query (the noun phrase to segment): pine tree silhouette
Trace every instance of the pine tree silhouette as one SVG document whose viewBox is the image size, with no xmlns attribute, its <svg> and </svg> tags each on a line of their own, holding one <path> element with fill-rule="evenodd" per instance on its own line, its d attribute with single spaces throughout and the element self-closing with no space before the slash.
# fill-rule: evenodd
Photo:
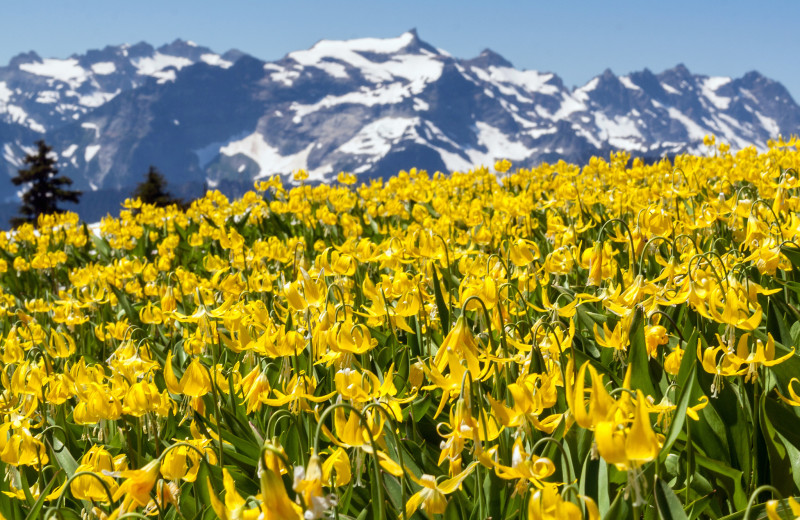
<svg viewBox="0 0 800 520">
<path fill-rule="evenodd" d="M 166 189 L 167 182 L 163 175 L 160 173 L 156 167 L 151 165 L 142 183 L 138 184 L 133 194 L 133 198 L 139 198 L 143 203 L 150 204 L 160 207 L 164 207 L 172 204 L 183 205 L 183 201 L 179 198 L 173 197 Z"/>
<path fill-rule="evenodd" d="M 11 219 L 11 226 L 16 227 L 28 222 L 35 223 L 40 215 L 58 213 L 65 211 L 57 206 L 60 201 L 72 202 L 77 204 L 82 193 L 81 191 L 65 189 L 72 184 L 72 180 L 65 176 L 57 176 L 56 159 L 49 154 L 53 149 L 42 140 L 36 142 L 38 149 L 37 154 L 28 154 L 23 161 L 30 168 L 18 170 L 18 175 L 11 179 L 15 186 L 19 186 L 25 184 L 29 185 L 22 196 L 22 203 L 19 216 Z"/>
</svg>

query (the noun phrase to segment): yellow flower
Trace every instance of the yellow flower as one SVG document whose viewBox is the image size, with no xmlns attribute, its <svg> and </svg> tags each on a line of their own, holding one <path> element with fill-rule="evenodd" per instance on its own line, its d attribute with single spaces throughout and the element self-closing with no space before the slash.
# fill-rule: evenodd
<svg viewBox="0 0 800 520">
<path fill-rule="evenodd" d="M 31 434 L 28 425 L 15 421 L 15 423 L 6 422 L 0 426 L 0 460 L 13 466 L 27 465 L 32 466 L 42 466 L 48 463 L 47 449 L 42 442 Z"/>
<path fill-rule="evenodd" d="M 336 476 L 333 482 L 333 486 L 340 487 L 346 485 L 351 481 L 351 470 L 350 461 L 344 449 L 340 447 L 331 453 L 322 465 L 323 482 L 330 482 L 334 471 Z"/>
<path fill-rule="evenodd" d="M 142 323 L 149 324 L 153 324 L 157 325 L 163 323 L 163 316 L 162 311 L 158 307 L 154 307 L 151 302 L 148 302 L 146 306 L 141 309 L 139 313 L 140 319 Z"/>
<path fill-rule="evenodd" d="M 496 161 L 494 166 L 495 170 L 499 173 L 505 173 L 512 167 L 512 163 L 506 159 Z"/>
<path fill-rule="evenodd" d="M 603 244 L 600 242 L 595 242 L 588 259 L 589 263 L 589 271 L 586 283 L 587 286 L 600 286 L 603 278 Z"/>
<path fill-rule="evenodd" d="M 779 391 L 779 396 L 783 401 L 792 406 L 800 407 L 800 396 L 794 391 L 793 387 L 793 383 L 797 383 L 800 384 L 800 380 L 797 378 L 792 378 L 788 385 L 788 392 L 790 396 L 789 398 L 785 397 Z"/>
<path fill-rule="evenodd" d="M 352 185 L 356 183 L 356 176 L 350 173 L 340 172 L 337 176 L 338 182 L 344 185 Z"/>
<path fill-rule="evenodd" d="M 124 504 L 133 504 L 138 507 L 144 507 L 150 502 L 150 494 L 159 476 L 160 464 L 160 459 L 155 459 L 150 462 L 140 469 L 123 471 L 119 475 L 125 479 L 112 498 L 116 501 L 125 496 Z M 123 510 L 128 508 L 123 507 Z"/>
<path fill-rule="evenodd" d="M 453 327 L 444 339 L 435 356 L 433 362 L 437 369 L 442 373 L 448 365 L 453 372 L 455 365 L 460 365 L 461 360 L 466 361 L 466 366 L 474 380 L 480 376 L 481 371 L 479 357 L 478 344 L 468 326 L 464 316 L 459 316 Z"/>
<path fill-rule="evenodd" d="M 767 520 L 783 520 L 789 516 L 793 518 L 800 518 L 800 503 L 793 497 L 788 497 L 788 505 L 792 515 L 788 515 L 784 504 L 780 513 L 778 510 L 778 506 L 780 505 L 780 501 L 776 500 L 769 500 L 766 504 Z"/>
<path fill-rule="evenodd" d="M 660 325 L 647 325 L 645 328 L 645 337 L 648 355 L 650 357 L 654 357 L 657 351 L 657 347 L 668 343 L 669 339 L 667 333 L 666 328 Z"/>
<path fill-rule="evenodd" d="M 75 471 L 77 473 L 86 471 L 95 473 L 107 486 L 112 495 L 117 491 L 118 485 L 108 473 L 114 471 L 120 471 L 126 469 L 127 463 L 125 456 L 112 457 L 110 453 L 101 446 L 95 445 L 81 458 L 81 463 Z M 74 497 L 80 500 L 86 500 L 103 503 L 108 503 L 109 498 L 104 488 L 97 478 L 85 475 L 74 478 L 70 484 L 70 489 Z"/>
<path fill-rule="evenodd" d="M 531 496 L 528 503 L 528 520 L 582 520 L 583 516 L 580 509 L 576 504 L 564 500 L 555 485 L 547 485 L 540 489 L 535 491 Z M 581 498 L 585 503 L 589 520 L 600 520 L 599 509 L 591 498 L 582 495 Z"/>
<path fill-rule="evenodd" d="M 234 481 L 227 469 L 223 468 L 223 485 L 225 490 L 224 505 L 214 491 L 209 478 L 206 482 L 209 492 L 212 508 L 218 517 L 223 520 L 246 520 L 286 518 L 288 520 L 300 518 L 297 506 L 289 502 L 279 476 L 277 484 L 283 492 L 283 501 L 274 499 L 272 495 L 264 495 L 261 507 L 246 508 L 248 502 L 236 491 Z M 261 471 L 272 476 L 268 479 L 276 476 L 271 470 L 267 469 Z M 266 477 L 262 474 L 262 481 Z"/>
<path fill-rule="evenodd" d="M 478 463 L 472 461 L 463 471 L 451 478 L 447 479 L 437 484 L 435 476 L 428 474 L 424 474 L 419 478 L 409 472 L 409 475 L 413 481 L 423 488 L 410 497 L 406 504 L 406 514 L 409 518 L 420 506 L 428 515 L 439 514 L 443 514 L 447 505 L 447 500 L 446 495 L 456 491 L 464 480 L 470 475 Z"/>
<path fill-rule="evenodd" d="M 778 359 L 775 359 L 775 341 L 769 332 L 766 347 L 760 339 L 756 340 L 756 347 L 754 352 L 746 352 L 744 345 L 749 334 L 744 334 L 739 344 L 740 350 L 735 354 L 740 362 L 748 365 L 745 382 L 755 381 L 758 377 L 758 368 L 763 365 L 768 367 L 776 365 L 788 359 L 794 355 L 795 350 L 793 346 L 791 351 Z"/>
<path fill-rule="evenodd" d="M 181 393 L 193 397 L 201 397 L 211 391 L 212 387 L 212 383 L 208 369 L 201 364 L 198 358 L 194 358 L 185 371 L 180 381 L 180 385 Z"/>
<path fill-rule="evenodd" d="M 652 460 L 657 456 L 660 449 L 661 443 L 653 430 L 649 417 L 648 407 L 643 394 L 641 390 L 637 390 L 637 404 L 632 425 L 628 432 L 625 447 L 625 452 L 627 460 L 639 465 Z"/>
<path fill-rule="evenodd" d="M 178 441 L 193 446 L 198 449 L 193 449 L 187 446 L 179 445 L 171 448 L 163 455 L 160 470 L 163 477 L 170 480 L 176 481 L 181 479 L 187 482 L 194 482 L 200 469 L 201 459 L 198 450 L 204 453 L 207 459 L 210 464 L 215 464 L 217 460 L 216 452 L 209 447 L 211 439 L 200 437 L 198 438 Z"/>
</svg>

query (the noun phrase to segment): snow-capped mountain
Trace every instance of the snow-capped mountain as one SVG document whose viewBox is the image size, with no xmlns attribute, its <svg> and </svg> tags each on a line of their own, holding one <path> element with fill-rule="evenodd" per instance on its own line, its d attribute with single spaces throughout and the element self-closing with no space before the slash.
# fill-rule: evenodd
<svg viewBox="0 0 800 520">
<path fill-rule="evenodd" d="M 14 57 L 7 67 L 0 67 L 0 121 L 19 124 L 36 132 L 43 133 L 80 118 L 93 109 L 104 104 L 119 94 L 142 86 L 146 81 L 154 79 L 158 84 L 174 81 L 178 71 L 201 61 L 222 68 L 230 67 L 241 54 L 237 50 L 221 56 L 190 41 L 177 40 L 157 49 L 146 43 L 133 45 L 109 46 L 101 50 L 92 50 L 83 55 L 74 55 L 65 59 L 42 58 L 33 51 Z"/>
<path fill-rule="evenodd" d="M 691 74 L 682 64 L 656 75 L 648 70 L 617 77 L 609 69 L 579 88 L 568 89 L 556 74 L 518 69 L 490 49 L 473 59 L 457 59 L 421 40 L 414 30 L 395 38 L 321 42 L 271 63 L 235 51 L 220 55 L 181 39 L 156 49 L 145 43 L 107 48 L 64 59 L 42 59 L 34 53 L 19 55 L 0 71 L 0 168 L 12 176 L 35 139 L 43 137 L 55 148 L 61 169 L 86 191 L 129 193 L 151 164 L 158 166 L 172 186 L 251 187 L 253 179 L 307 169 L 313 180 L 327 181 L 343 170 L 368 177 L 385 176 L 412 165 L 433 170 L 464 170 L 505 157 L 522 166 L 560 159 L 578 161 L 619 148 L 650 159 L 683 151 L 701 152 L 703 135 L 714 134 L 737 149 L 752 144 L 762 148 L 768 138 L 800 132 L 800 109 L 783 86 L 753 71 L 738 79 Z"/>
</svg>

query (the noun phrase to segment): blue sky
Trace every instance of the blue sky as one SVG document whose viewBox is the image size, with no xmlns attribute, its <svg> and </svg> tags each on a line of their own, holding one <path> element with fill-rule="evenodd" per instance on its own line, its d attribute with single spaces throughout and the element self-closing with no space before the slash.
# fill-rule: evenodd
<svg viewBox="0 0 800 520">
<path fill-rule="evenodd" d="M 800 103 L 800 39 L 796 25 L 800 19 L 800 2 L 787 0 L 758 2 L 730 1 L 552 1 L 545 2 L 498 0 L 492 2 L 416 0 L 393 1 L 379 0 L 285 0 L 278 2 L 259 0 L 124 0 L 39 0 L 35 2 L 4 2 L 0 3 L 0 63 L 5 64 L 16 54 L 34 49 L 44 57 L 62 57 L 111 44 L 146 41 L 157 46 L 181 37 L 209 47 L 220 53 L 234 47 L 265 60 L 276 60 L 292 50 L 307 48 L 320 39 L 346 39 L 360 37 L 392 37 L 415 27 L 423 40 L 458 57 L 472 57 L 488 46 L 520 68 L 556 72 L 568 86 L 580 85 L 609 67 L 618 75 L 648 67 L 656 73 L 682 62 L 694 73 L 737 76 L 753 69 L 784 84 Z"/>
</svg>

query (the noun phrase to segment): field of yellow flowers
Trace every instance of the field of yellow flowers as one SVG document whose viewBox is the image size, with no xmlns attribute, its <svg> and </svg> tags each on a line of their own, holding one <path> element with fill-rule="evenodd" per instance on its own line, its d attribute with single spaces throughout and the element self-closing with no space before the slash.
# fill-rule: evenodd
<svg viewBox="0 0 800 520">
<path fill-rule="evenodd" d="M 646 164 L 619 152 L 581 167 L 564 163 L 514 170 L 509 162 L 449 175 L 413 170 L 356 187 L 353 175 L 340 174 L 335 185 L 306 186 L 301 170 L 290 189 L 273 177 L 237 201 L 212 191 L 185 211 L 127 201 L 118 218 L 108 217 L 94 230 L 66 212 L 0 235 L 0 467 L 0 518 L 336 519 L 793 518 L 800 512 L 800 439 L 800 215 L 800 140 L 770 142 L 767 153 L 748 148 L 734 154 L 708 137 L 708 154 Z"/>
</svg>

